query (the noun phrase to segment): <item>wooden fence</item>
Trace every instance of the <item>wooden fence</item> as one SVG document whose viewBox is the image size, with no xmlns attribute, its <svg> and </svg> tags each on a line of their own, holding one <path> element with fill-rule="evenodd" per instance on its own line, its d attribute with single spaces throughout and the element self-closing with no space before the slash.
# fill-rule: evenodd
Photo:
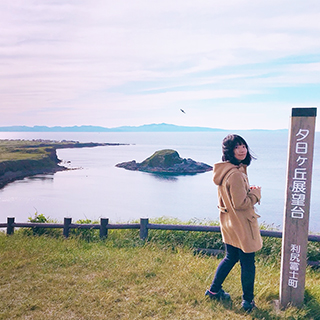
<svg viewBox="0 0 320 320">
<path fill-rule="evenodd" d="M 72 223 L 72 218 L 64 218 L 64 224 L 54 223 L 33 223 L 29 222 L 25 223 L 16 223 L 14 217 L 7 217 L 7 223 L 0 223 L 0 228 L 7 228 L 7 235 L 12 235 L 15 228 L 31 228 L 35 227 L 40 228 L 62 228 L 64 237 L 68 238 L 70 229 L 96 229 L 100 230 L 100 239 L 107 239 L 109 229 L 140 229 L 140 239 L 145 240 L 148 238 L 148 230 L 173 230 L 186 231 L 209 232 L 220 232 L 220 226 L 187 225 L 180 225 L 158 224 L 150 224 L 148 218 L 141 218 L 140 223 L 124 224 L 110 224 L 108 218 L 100 218 L 100 224 L 80 224 Z M 282 232 L 276 231 L 260 230 L 261 235 L 265 237 L 269 237 L 282 238 Z M 308 241 L 320 242 L 320 235 L 308 235 Z"/>
</svg>

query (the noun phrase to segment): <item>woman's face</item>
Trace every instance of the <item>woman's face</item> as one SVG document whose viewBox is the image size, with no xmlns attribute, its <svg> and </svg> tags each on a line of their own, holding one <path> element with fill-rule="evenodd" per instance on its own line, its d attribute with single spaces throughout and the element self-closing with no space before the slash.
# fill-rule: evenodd
<svg viewBox="0 0 320 320">
<path fill-rule="evenodd" d="M 246 158 L 247 154 L 247 149 L 245 145 L 243 144 L 238 144 L 234 149 L 234 156 L 238 161 L 242 161 Z"/>
</svg>

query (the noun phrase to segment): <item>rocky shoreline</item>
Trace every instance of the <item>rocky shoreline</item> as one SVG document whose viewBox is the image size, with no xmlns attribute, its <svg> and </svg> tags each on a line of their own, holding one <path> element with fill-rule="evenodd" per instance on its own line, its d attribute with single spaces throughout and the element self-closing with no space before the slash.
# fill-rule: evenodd
<svg viewBox="0 0 320 320">
<path fill-rule="evenodd" d="M 76 141 L 64 141 L 34 140 L 30 141 L 26 140 L 2 140 L 0 143 L 1 152 L 0 163 L 0 188 L 1 188 L 14 181 L 23 179 L 27 177 L 39 174 L 52 174 L 59 171 L 68 170 L 68 168 L 60 165 L 61 161 L 57 156 L 56 150 L 66 148 L 79 148 L 105 146 L 118 146 L 124 144 L 114 143 L 80 143 Z"/>
<path fill-rule="evenodd" d="M 67 168 L 53 163 L 48 159 L 44 159 L 44 161 L 38 160 L 22 160 L 14 161 L 7 163 L 1 163 L 0 166 L 0 189 L 8 184 L 17 180 L 21 180 L 27 177 L 33 176 L 39 174 L 52 174 L 59 171 L 67 170 Z"/>
</svg>

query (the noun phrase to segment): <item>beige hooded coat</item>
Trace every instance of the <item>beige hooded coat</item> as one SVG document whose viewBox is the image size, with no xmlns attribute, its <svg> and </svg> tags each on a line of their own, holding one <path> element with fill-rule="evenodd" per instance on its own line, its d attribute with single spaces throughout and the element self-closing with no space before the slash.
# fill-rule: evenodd
<svg viewBox="0 0 320 320">
<path fill-rule="evenodd" d="M 262 245 L 262 240 L 257 219 L 259 216 L 254 209 L 254 205 L 260 202 L 261 192 L 259 189 L 250 189 L 245 165 L 236 166 L 227 161 L 221 162 L 215 164 L 213 170 L 213 181 L 218 187 L 218 199 L 219 203 L 221 232 L 224 243 L 229 244 L 240 249 L 246 253 L 255 252 L 261 249 Z"/>
</svg>

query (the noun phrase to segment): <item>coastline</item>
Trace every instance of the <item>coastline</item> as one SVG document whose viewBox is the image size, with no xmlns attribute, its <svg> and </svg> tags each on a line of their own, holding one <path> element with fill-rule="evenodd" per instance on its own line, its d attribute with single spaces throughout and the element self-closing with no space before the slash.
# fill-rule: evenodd
<svg viewBox="0 0 320 320">
<path fill-rule="evenodd" d="M 17 180 L 21 180 L 25 178 L 39 174 L 53 174 L 59 171 L 69 170 L 68 168 L 60 165 L 61 161 L 57 156 L 56 150 L 66 148 L 79 148 L 105 146 L 115 146 L 124 145 L 126 144 L 114 143 L 80 143 L 76 141 L 61 141 L 61 142 L 45 140 L 2 140 L 0 144 L 2 157 L 6 159 L 0 159 L 0 190 L 8 184 Z"/>
<path fill-rule="evenodd" d="M 21 180 L 27 177 L 33 176 L 39 174 L 51 174 L 55 173 L 59 171 L 68 170 L 66 167 L 57 165 L 61 162 L 56 163 L 49 158 L 45 158 L 42 160 L 21 160 L 8 162 L 4 163 L 4 171 L 3 168 L 3 163 L 0 164 L 1 168 L 0 171 L 0 190 L 8 184 L 17 180 Z"/>
</svg>

